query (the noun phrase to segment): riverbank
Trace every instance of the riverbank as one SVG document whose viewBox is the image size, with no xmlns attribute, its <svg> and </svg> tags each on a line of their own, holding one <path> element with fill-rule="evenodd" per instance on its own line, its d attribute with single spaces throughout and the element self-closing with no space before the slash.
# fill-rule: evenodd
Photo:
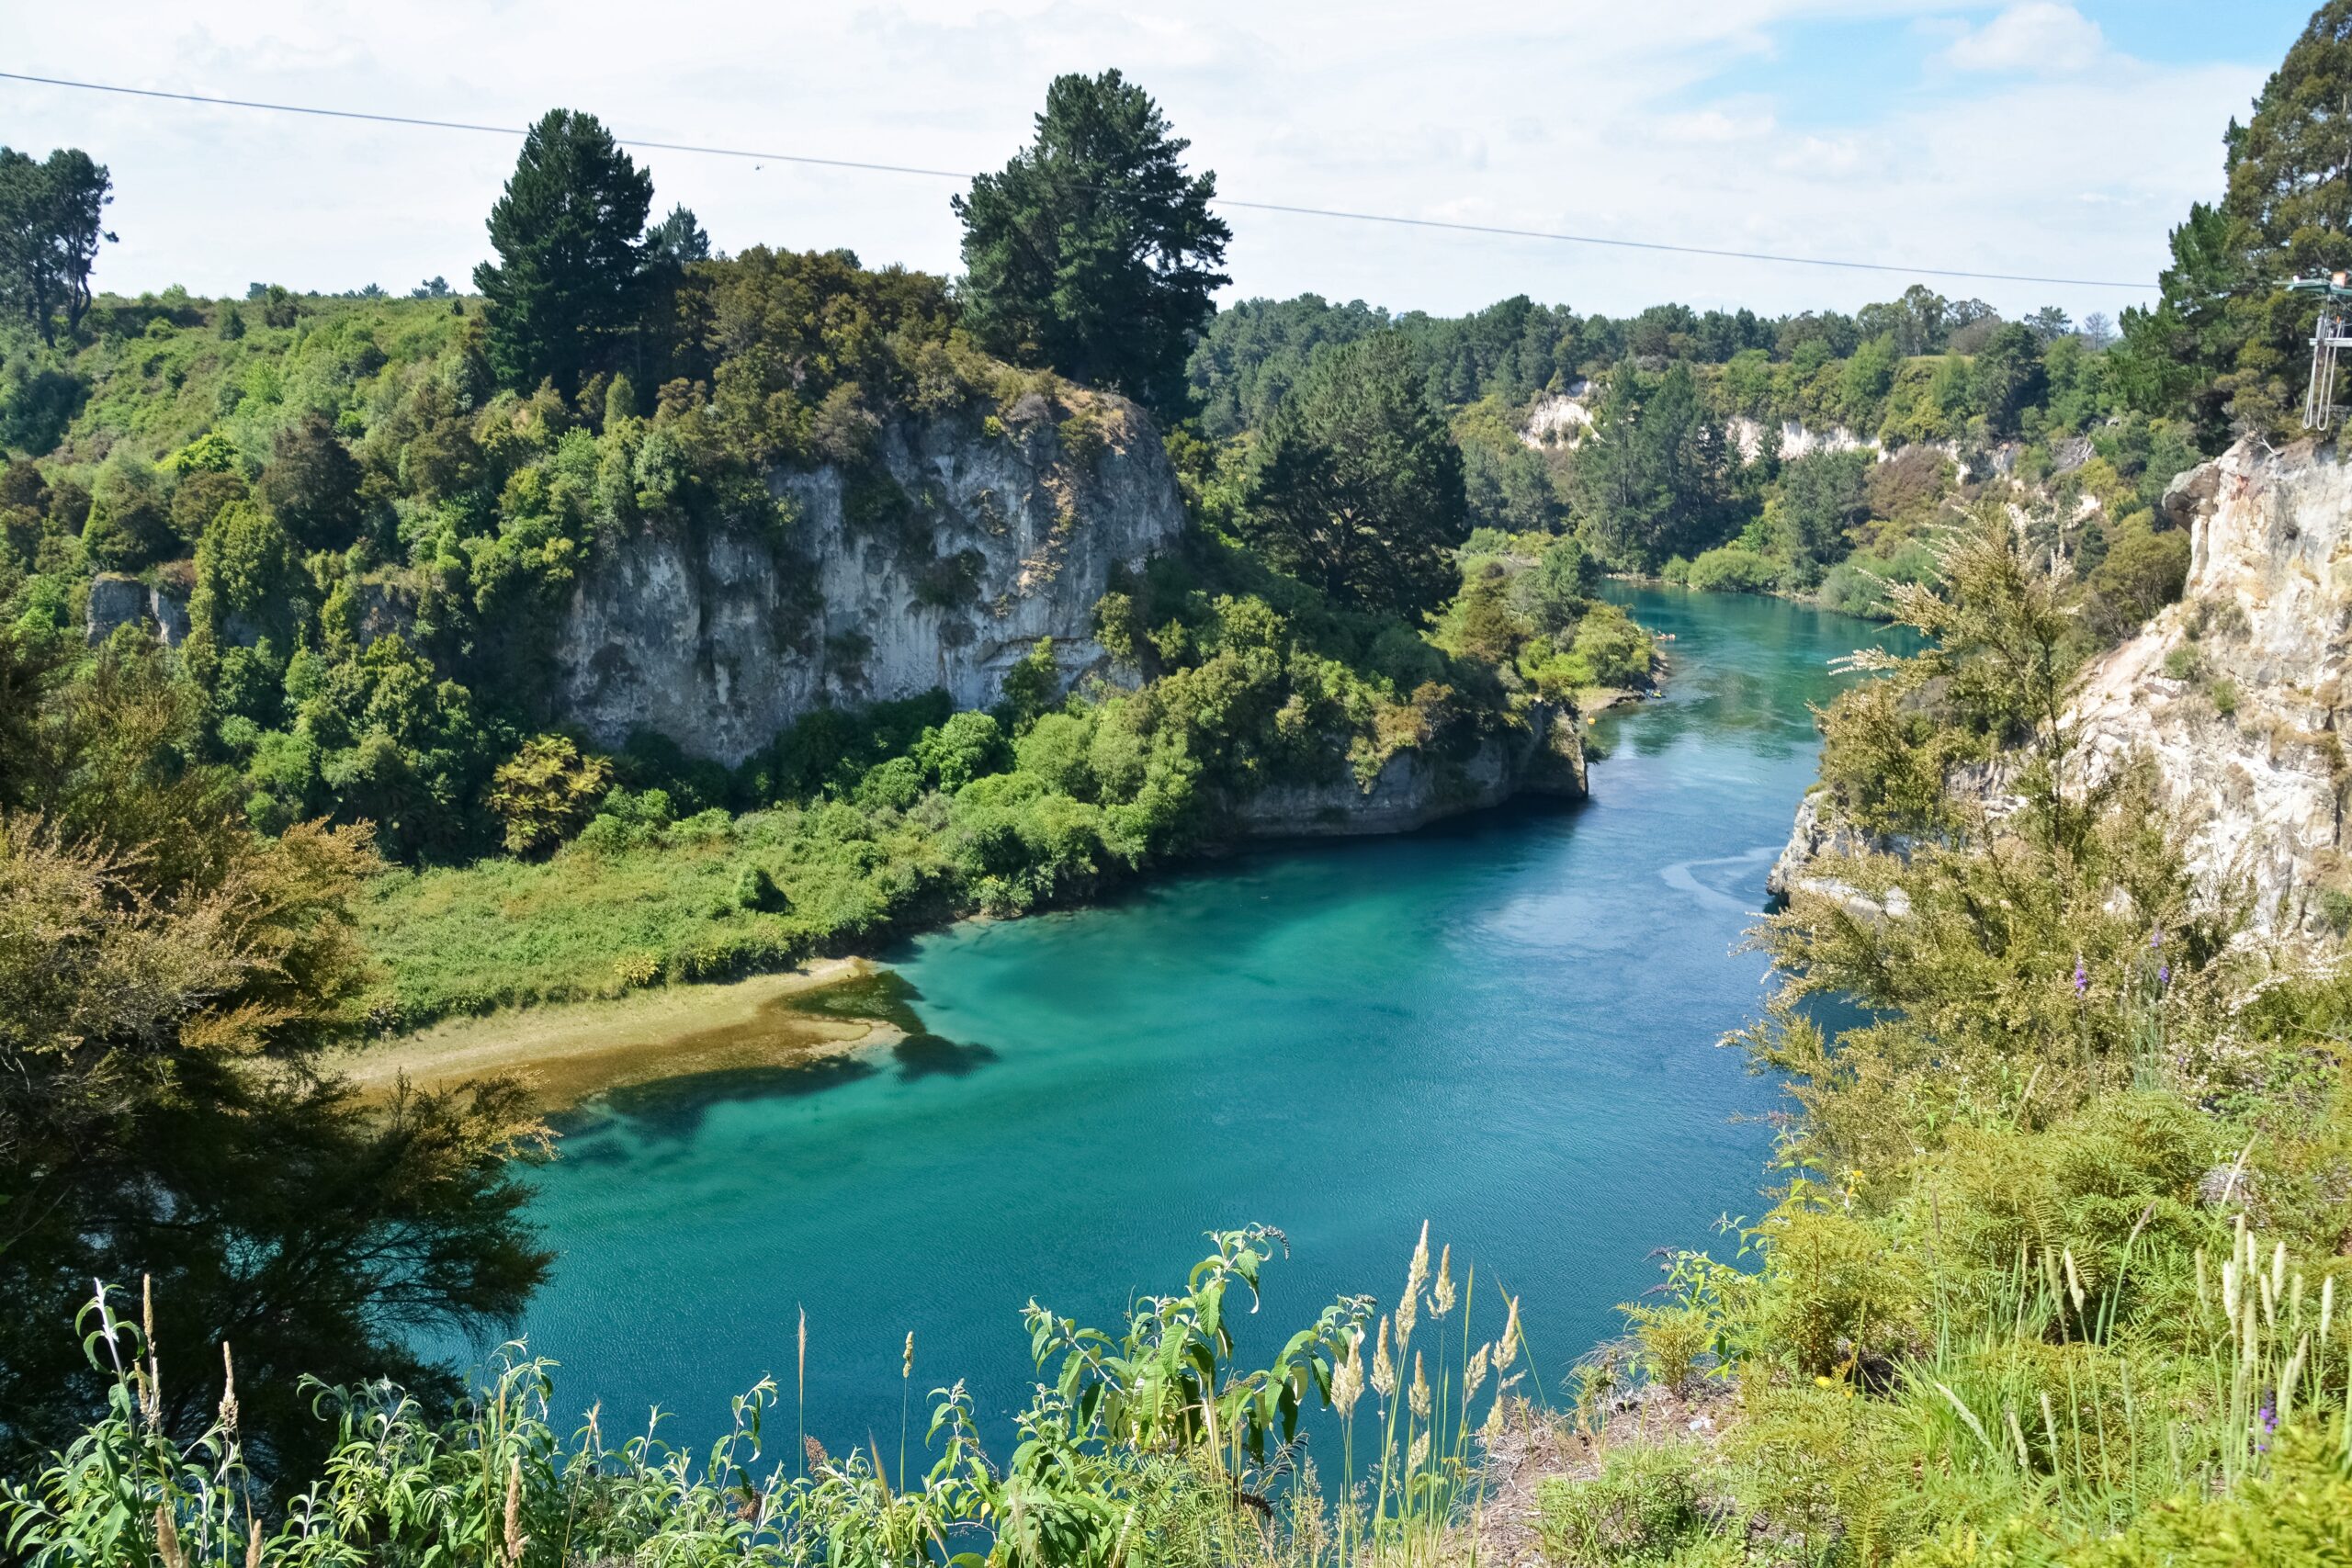
<svg viewBox="0 0 2352 1568">
<path fill-rule="evenodd" d="M 1283 786 L 1268 786 L 1239 809 L 1212 800 L 1193 804 L 1194 828 L 1159 827 L 1160 847 L 1136 834 L 1134 813 L 1069 797 L 1053 807 L 1027 773 L 993 774 L 975 786 L 895 798 L 877 789 L 731 817 L 718 809 L 626 822 L 615 816 L 553 857 L 389 872 L 376 879 L 358 912 L 361 935 L 381 976 L 364 1007 L 375 1034 L 405 1035 L 449 1020 L 613 998 L 687 983 L 729 982 L 882 944 L 977 914 L 1009 917 L 1072 907 L 1193 867 L 1222 848 L 1272 836 L 1402 831 L 1526 794 L 1583 795 L 1583 726 L 1567 711 L 1536 704 L 1518 735 L 1487 739 L 1466 759 L 1402 748 L 1369 790 L 1344 776 L 1280 819 L 1250 819 L 1250 805 L 1283 802 Z M 1011 865 L 1034 853 L 1052 863 L 1050 872 Z"/>
<path fill-rule="evenodd" d="M 1675 636 L 1668 693 L 1600 721 L 1614 748 L 1585 805 L 1478 814 L 1422 833 L 1262 847 L 1203 866 L 1156 865 L 1147 881 L 1084 910 L 953 924 L 885 952 L 939 1047 L 863 1051 L 808 1073 L 718 1076 L 611 1096 L 608 1114 L 569 1124 L 560 1160 L 534 1174 L 533 1220 L 564 1260 L 523 1322 L 534 1351 L 560 1359 L 563 1405 L 676 1409 L 679 1439 L 704 1442 L 728 1429 L 728 1398 L 779 1363 L 759 1325 L 783 1321 L 788 1376 L 794 1304 L 808 1309 L 808 1408 L 811 1432 L 894 1431 L 906 1332 L 916 1334 L 915 1388 L 965 1379 L 995 1443 L 1038 1377 L 1018 1314 L 1031 1298 L 1057 1314 L 1116 1313 L 1133 1292 L 1185 1276 L 1205 1227 L 1263 1219 L 1294 1237 L 1296 1259 L 1270 1273 L 1273 1321 L 1392 1278 L 1423 1216 L 1435 1216 L 1459 1285 L 1475 1261 L 1477 1337 L 1493 1334 L 1498 1286 L 1525 1300 L 1525 1336 L 1548 1359 L 1623 1331 L 1613 1307 L 1659 1282 L 1651 1248 L 1708 1246 L 1719 1215 L 1751 1211 L 1781 1093 L 1711 1043 L 1759 1005 L 1756 964 L 1736 949 L 1759 902 L 1763 858 L 1815 773 L 1811 711 L 1845 685 L 1833 662 L 1873 629 L 1758 598 L 1676 592 L 1625 596 L 1637 620 Z M 1531 1190 L 1574 1190 L 1576 1204 L 1529 1204 Z"/>
<path fill-rule="evenodd" d="M 726 983 L 677 985 L 632 992 L 616 998 L 556 1003 L 446 1021 L 412 1034 L 347 1048 L 328 1063 L 369 1099 L 387 1098 L 404 1081 L 417 1089 L 443 1089 L 469 1079 L 509 1075 L 524 1080 L 543 1110 L 560 1111 L 606 1090 L 656 1080 L 752 1067 L 789 1066 L 897 1043 L 908 1032 L 875 1007 L 823 1007 L 826 994 L 888 973 L 862 957 L 816 959 L 791 970 Z"/>
</svg>

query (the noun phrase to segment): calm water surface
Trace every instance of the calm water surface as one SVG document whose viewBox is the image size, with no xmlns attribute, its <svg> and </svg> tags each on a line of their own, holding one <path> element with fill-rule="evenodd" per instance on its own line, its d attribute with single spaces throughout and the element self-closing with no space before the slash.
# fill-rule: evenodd
<svg viewBox="0 0 2352 1568">
<path fill-rule="evenodd" d="M 557 1358 L 563 1406 L 603 1401 L 611 1430 L 658 1401 L 691 1437 L 724 1427 L 727 1398 L 772 1371 L 791 1396 L 796 1312 L 809 1318 L 809 1426 L 833 1447 L 896 1433 L 903 1336 L 916 1336 L 916 1394 L 962 1376 L 998 1434 L 1031 1380 L 1019 1310 L 1027 1300 L 1114 1328 L 1132 1294 L 1178 1287 L 1209 1229 L 1262 1220 L 1291 1238 L 1243 1345 L 1268 1349 L 1337 1292 L 1372 1291 L 1389 1304 L 1421 1220 L 1465 1263 L 1522 1297 L 1530 1347 L 1550 1382 L 1658 1275 L 1654 1248 L 1709 1245 L 1720 1215 L 1755 1212 L 1776 1092 L 1714 1041 L 1758 1011 L 1762 959 L 1736 950 L 1816 757 L 1807 705 L 1837 689 L 1828 660 L 1884 634 L 1861 622 L 1749 597 L 1624 592 L 1638 619 L 1676 637 L 1668 697 L 1601 718 L 1590 802 L 1561 810 L 1510 810 L 1410 837 L 1268 852 L 1162 884 L 1114 907 L 940 932 L 895 955 L 927 1026 L 962 1048 L 662 1085 L 617 1095 L 582 1120 L 539 1181 L 535 1216 L 561 1258 L 524 1324 L 533 1350 Z"/>
</svg>

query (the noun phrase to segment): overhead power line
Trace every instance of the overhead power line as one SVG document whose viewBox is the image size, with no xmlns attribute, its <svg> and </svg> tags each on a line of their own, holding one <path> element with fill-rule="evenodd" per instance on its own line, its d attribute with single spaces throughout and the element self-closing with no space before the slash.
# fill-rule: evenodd
<svg viewBox="0 0 2352 1568">
<path fill-rule="evenodd" d="M 1232 198 L 1219 196 L 1216 204 L 1223 208 L 1340 220 L 1752 262 L 1963 280 L 2144 290 L 2155 288 L 2154 283 L 2016 274 L 1754 251 L 1733 248 L 1593 235 Z M 407 127 L 482 133 L 518 138 L 527 134 L 523 128 L 141 88 L 0 71 L 2 80 L 129 96 Z M 628 148 L 830 168 L 967 181 L 977 177 L 970 172 L 879 162 L 616 136 L 614 141 Z"/>
</svg>

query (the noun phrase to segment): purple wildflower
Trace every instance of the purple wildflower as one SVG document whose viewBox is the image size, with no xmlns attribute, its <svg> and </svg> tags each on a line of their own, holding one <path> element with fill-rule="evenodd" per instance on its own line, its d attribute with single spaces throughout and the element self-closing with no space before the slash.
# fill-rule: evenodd
<svg viewBox="0 0 2352 1568">
<path fill-rule="evenodd" d="M 2072 978 L 2073 987 L 2075 996 L 2080 998 L 2086 995 L 2088 985 L 2088 976 L 2082 958 L 2078 953 Z"/>
<path fill-rule="evenodd" d="M 2269 1445 L 2267 1439 L 2277 1431 L 2278 1420 L 2274 1405 L 2267 1400 L 2259 1410 L 2257 1416 L 2263 1436 L 2255 1443 L 2256 1452 L 2267 1452 Z"/>
<path fill-rule="evenodd" d="M 2170 976 L 2169 964 L 2160 964 L 2158 971 L 2158 978 L 2160 987 L 2168 986 Z"/>
<path fill-rule="evenodd" d="M 2151 951 L 2161 948 L 2163 934 L 2160 926 L 2152 928 L 2151 942 Z"/>
</svg>

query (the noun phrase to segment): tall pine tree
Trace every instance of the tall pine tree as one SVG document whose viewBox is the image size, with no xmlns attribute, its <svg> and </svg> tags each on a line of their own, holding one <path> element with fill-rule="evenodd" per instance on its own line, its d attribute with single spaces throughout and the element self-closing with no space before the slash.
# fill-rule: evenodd
<svg viewBox="0 0 2352 1568">
<path fill-rule="evenodd" d="M 1229 279 L 1218 270 L 1231 231 L 1208 209 L 1216 191 L 1214 173 L 1188 175 L 1180 159 L 1190 142 L 1173 136 L 1151 96 L 1113 69 L 1095 78 L 1068 73 L 1052 82 L 1034 141 L 998 174 L 979 176 L 952 205 L 966 224 L 963 297 L 968 326 L 989 351 L 1020 363 L 1048 366 L 1080 381 L 1124 392 L 1164 417 L 1181 417 L 1189 398 L 1184 365 L 1193 339 L 1213 312 L 1211 295 Z"/>
<path fill-rule="evenodd" d="M 1451 552 L 1466 536 L 1469 525 L 1461 456 L 1433 402 L 1425 375 L 1404 335 L 1389 331 L 1321 354 L 1271 421 L 1251 473 L 1243 531 L 1276 568 L 1317 586 L 1342 604 L 1409 617 L 1442 604 L 1458 581 Z"/>
<path fill-rule="evenodd" d="M 2125 311 L 2118 384 L 2134 405 L 2151 413 L 2188 414 L 2209 449 L 2242 433 L 2270 434 L 2287 431 L 2295 422 L 2313 320 L 2312 299 L 2280 287 L 2287 278 L 2352 267 L 2352 0 L 2330 0 L 2316 12 L 2254 105 L 2248 123 L 2232 122 L 2224 140 L 2226 187 L 2219 206 L 2197 205 L 2171 238 L 2172 265 L 2163 273 L 2160 303 Z"/>
<path fill-rule="evenodd" d="M 612 367 L 639 319 L 646 254 L 643 235 L 653 193 L 650 174 L 638 168 L 594 116 L 561 109 L 549 111 L 528 131 L 514 175 L 491 213 L 487 227 L 500 260 L 477 266 L 474 280 L 486 299 L 487 352 L 493 368 L 505 384 L 526 390 L 546 378 L 570 398 L 590 373 Z"/>
</svg>

